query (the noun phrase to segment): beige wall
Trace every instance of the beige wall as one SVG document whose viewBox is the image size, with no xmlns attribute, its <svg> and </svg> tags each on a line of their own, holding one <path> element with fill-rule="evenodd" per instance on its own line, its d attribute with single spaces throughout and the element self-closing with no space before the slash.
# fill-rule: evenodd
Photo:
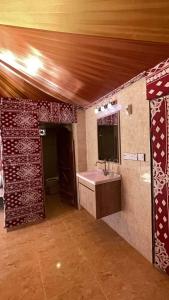
<svg viewBox="0 0 169 300">
<path fill-rule="evenodd" d="M 86 132 L 85 115 L 85 111 L 79 110 L 77 113 L 77 121 L 76 125 L 74 122 L 73 127 L 73 133 L 75 149 L 75 155 L 76 167 L 76 171 L 79 172 L 86 171 L 87 167 L 86 152 Z"/>
<path fill-rule="evenodd" d="M 150 176 L 150 158 L 149 135 L 149 104 L 146 100 L 146 86 L 145 79 L 143 78 L 120 92 L 114 96 L 123 107 L 128 104 L 132 104 L 133 112 L 132 116 L 127 116 L 123 110 L 120 113 L 121 150 L 121 165 L 112 164 L 112 169 L 121 173 L 122 179 L 122 208 L 121 212 L 112 215 L 103 219 L 108 224 L 134 247 L 148 259 L 150 262 L 152 258 L 151 221 L 151 189 L 150 182 L 144 181 L 143 176 Z M 97 123 L 93 107 L 86 110 L 86 134 L 87 156 L 87 169 L 95 169 L 95 163 L 98 159 L 97 134 Z M 123 160 L 123 152 L 138 153 L 146 153 L 146 161 L 144 162 Z"/>
</svg>

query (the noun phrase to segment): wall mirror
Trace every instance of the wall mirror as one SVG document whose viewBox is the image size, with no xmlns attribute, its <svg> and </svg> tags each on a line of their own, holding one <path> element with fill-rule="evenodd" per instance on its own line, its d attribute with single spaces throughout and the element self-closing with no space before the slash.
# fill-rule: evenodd
<svg viewBox="0 0 169 300">
<path fill-rule="evenodd" d="M 104 117 L 98 119 L 97 121 L 98 141 L 98 156 L 99 160 L 103 160 L 110 161 L 117 163 L 121 162 L 120 161 L 120 115 L 118 111 L 117 113 Z"/>
</svg>

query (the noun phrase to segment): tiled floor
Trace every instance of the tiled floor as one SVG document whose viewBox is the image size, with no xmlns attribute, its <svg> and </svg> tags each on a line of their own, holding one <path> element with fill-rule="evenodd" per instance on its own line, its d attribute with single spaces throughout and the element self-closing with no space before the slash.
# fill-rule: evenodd
<svg viewBox="0 0 169 300">
<path fill-rule="evenodd" d="M 51 197 L 49 203 L 47 213 L 49 218 L 43 223 L 26 227 L 21 229 L 6 233 L 2 228 L 3 216 L 1 212 L 0 233 L 0 300 L 103 300 L 107 299 L 112 300 L 131 300 L 135 299 L 140 300 L 169 300 L 169 277 L 163 274 L 158 271 L 136 251 L 131 247 L 105 224 L 101 221 L 96 221 L 83 210 L 79 211 L 73 209 L 62 204 L 56 205 L 55 197 Z"/>
</svg>

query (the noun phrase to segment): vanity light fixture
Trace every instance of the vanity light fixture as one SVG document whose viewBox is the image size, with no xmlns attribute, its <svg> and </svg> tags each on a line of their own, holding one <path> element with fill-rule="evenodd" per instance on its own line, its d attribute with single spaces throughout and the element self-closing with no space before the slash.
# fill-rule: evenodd
<svg viewBox="0 0 169 300">
<path fill-rule="evenodd" d="M 110 102 L 106 104 L 101 105 L 100 107 L 96 107 L 95 109 L 95 113 L 98 114 L 100 112 L 105 112 L 114 111 L 112 112 L 116 111 L 117 107 L 116 108 L 117 104 L 117 101 L 114 101 Z"/>
<path fill-rule="evenodd" d="M 98 112 L 98 108 L 95 108 L 95 114 L 99 113 Z"/>
<path fill-rule="evenodd" d="M 105 108 L 104 106 L 101 106 L 101 110 L 102 112 L 106 109 Z"/>
<path fill-rule="evenodd" d="M 109 110 L 110 109 L 112 108 L 112 103 L 110 101 L 107 106 Z"/>
<path fill-rule="evenodd" d="M 99 111 L 99 108 L 95 108 L 95 113 L 96 115 Z"/>
</svg>

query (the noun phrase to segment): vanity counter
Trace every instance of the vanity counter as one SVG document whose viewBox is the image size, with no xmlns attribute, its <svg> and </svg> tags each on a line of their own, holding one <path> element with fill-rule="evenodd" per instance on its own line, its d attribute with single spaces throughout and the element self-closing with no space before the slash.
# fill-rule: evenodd
<svg viewBox="0 0 169 300">
<path fill-rule="evenodd" d="M 95 170 L 93 171 L 89 171 L 78 173 L 77 172 L 77 177 L 81 178 L 81 179 L 85 180 L 94 185 L 102 184 L 108 182 L 116 181 L 121 180 L 121 176 L 120 175 L 115 173 L 109 175 L 104 175 L 102 170 Z"/>
<path fill-rule="evenodd" d="M 93 171 L 77 173 L 78 185 L 79 204 L 84 208 L 92 215 L 97 219 L 101 218 L 121 210 L 121 176 L 117 174 L 113 174 L 113 176 L 107 175 L 107 176 L 103 174 L 102 170 L 97 171 Z"/>
</svg>

